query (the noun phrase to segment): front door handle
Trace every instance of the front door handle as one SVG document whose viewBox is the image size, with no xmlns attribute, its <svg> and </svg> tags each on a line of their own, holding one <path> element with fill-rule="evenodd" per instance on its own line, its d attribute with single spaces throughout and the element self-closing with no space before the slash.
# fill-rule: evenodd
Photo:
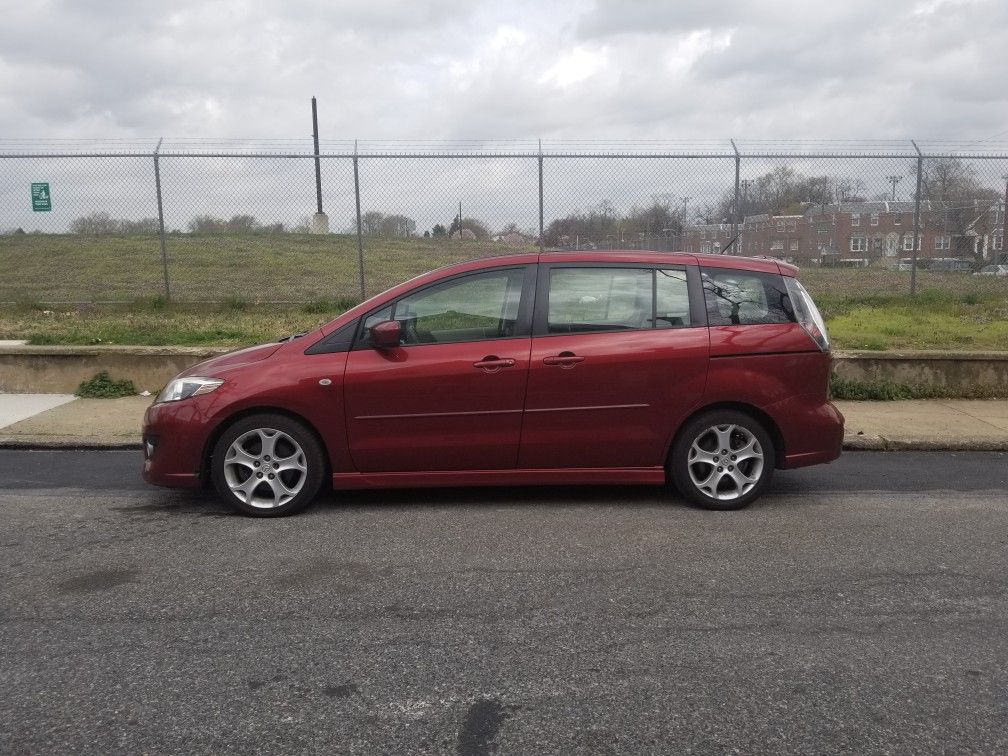
<svg viewBox="0 0 1008 756">
<path fill-rule="evenodd" d="M 506 367 L 512 367 L 516 364 L 516 360 L 511 358 L 500 358 L 494 355 L 490 355 L 477 362 L 473 363 L 473 367 L 481 369 L 489 373 L 495 373 Z"/>
<path fill-rule="evenodd" d="M 555 356 L 550 356 L 543 359 L 543 364 L 548 365 L 558 365 L 563 368 L 572 368 L 577 364 L 584 361 L 585 357 L 576 355 L 572 352 L 565 351 Z"/>
</svg>

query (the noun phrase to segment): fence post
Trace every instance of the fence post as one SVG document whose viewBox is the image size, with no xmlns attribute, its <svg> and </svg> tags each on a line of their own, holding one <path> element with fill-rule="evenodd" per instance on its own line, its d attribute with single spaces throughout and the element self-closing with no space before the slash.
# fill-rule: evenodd
<svg viewBox="0 0 1008 756">
<path fill-rule="evenodd" d="M 740 216 L 741 209 L 740 196 L 740 154 L 734 139 L 730 139 L 735 156 L 734 195 L 732 232 L 733 240 L 737 240 L 740 225 L 742 220 Z M 738 252 L 738 248 L 736 248 L 736 253 Z"/>
<path fill-rule="evenodd" d="M 160 147 L 163 140 L 163 136 L 158 142 L 153 155 L 155 176 L 156 191 L 159 225 L 159 231 L 161 258 L 163 271 L 164 287 L 164 293 L 166 301 L 170 300 L 170 287 L 166 248 L 166 240 L 163 209 L 162 194 L 159 165 L 159 157 Z"/>
<path fill-rule="evenodd" d="M 353 163 L 354 185 L 355 197 L 358 255 L 358 261 L 360 292 L 362 302 L 366 297 L 364 274 L 363 249 L 361 217 L 360 192 L 357 146 L 357 141 L 355 140 Z"/>
<path fill-rule="evenodd" d="M 920 214 L 923 166 L 923 155 L 915 141 L 910 140 L 917 154 L 916 187 L 915 196 L 914 223 L 914 234 L 911 263 L 910 292 L 911 296 L 915 295 L 916 289 L 916 275 L 918 252 L 921 242 L 921 218 Z"/>
<path fill-rule="evenodd" d="M 539 248 L 541 254 L 544 250 L 544 206 L 543 183 L 543 160 L 542 147 L 540 138 L 538 148 L 538 197 L 539 201 L 538 210 L 539 232 Z"/>
</svg>

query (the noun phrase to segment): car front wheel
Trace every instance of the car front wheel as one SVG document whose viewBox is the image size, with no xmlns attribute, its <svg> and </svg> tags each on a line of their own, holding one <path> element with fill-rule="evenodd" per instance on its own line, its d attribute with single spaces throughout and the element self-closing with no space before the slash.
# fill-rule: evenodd
<svg viewBox="0 0 1008 756">
<path fill-rule="evenodd" d="M 292 418 L 275 414 L 261 414 L 243 418 L 227 428 L 214 446 L 211 462 L 211 477 L 218 494 L 229 504 L 242 513 L 259 517 L 271 517 L 289 515 L 304 509 L 315 498 L 323 481 L 325 466 L 321 446 L 309 429 Z"/>
<path fill-rule="evenodd" d="M 678 489 L 687 499 L 704 508 L 718 510 L 731 510 L 743 508 L 760 496 L 770 483 L 775 465 L 775 451 L 772 440 L 763 426 L 749 415 L 731 410 L 721 410 L 703 414 L 689 422 L 678 435 L 669 459 L 670 473 Z"/>
</svg>

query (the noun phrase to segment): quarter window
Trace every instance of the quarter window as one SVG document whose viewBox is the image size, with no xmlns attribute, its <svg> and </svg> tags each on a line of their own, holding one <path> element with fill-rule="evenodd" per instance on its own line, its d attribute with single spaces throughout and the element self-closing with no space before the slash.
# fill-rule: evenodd
<svg viewBox="0 0 1008 756">
<path fill-rule="evenodd" d="M 794 321 L 794 314 L 784 281 L 779 274 L 723 269 L 702 269 L 703 286 L 708 312 L 708 321 L 711 326 L 726 325 L 754 325 L 788 323 Z"/>
</svg>

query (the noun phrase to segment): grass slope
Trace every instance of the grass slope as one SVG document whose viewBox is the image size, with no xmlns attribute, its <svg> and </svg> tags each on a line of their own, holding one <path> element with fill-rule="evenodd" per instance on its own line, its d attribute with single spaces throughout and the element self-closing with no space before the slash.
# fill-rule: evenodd
<svg viewBox="0 0 1008 756">
<path fill-rule="evenodd" d="M 168 244 L 174 301 L 163 302 L 159 243 L 155 237 L 90 237 L 38 235 L 0 237 L 0 303 L 0 338 L 26 338 L 37 344 L 245 345 L 313 328 L 337 316 L 359 299 L 356 236 L 282 235 L 170 236 Z M 1008 350 L 1008 280 L 955 274 L 918 273 L 920 292 L 914 299 L 906 295 L 910 274 L 883 270 L 805 268 L 800 275 L 825 314 L 836 347 L 852 349 L 937 349 Z M 502 245 L 444 240 L 365 238 L 365 278 L 369 295 L 431 269 L 469 258 L 516 252 Z M 39 302 L 118 300 L 126 301 L 113 305 L 44 305 Z M 272 305 L 281 299 L 305 304 Z M 212 305 L 193 301 L 216 300 Z"/>
</svg>

